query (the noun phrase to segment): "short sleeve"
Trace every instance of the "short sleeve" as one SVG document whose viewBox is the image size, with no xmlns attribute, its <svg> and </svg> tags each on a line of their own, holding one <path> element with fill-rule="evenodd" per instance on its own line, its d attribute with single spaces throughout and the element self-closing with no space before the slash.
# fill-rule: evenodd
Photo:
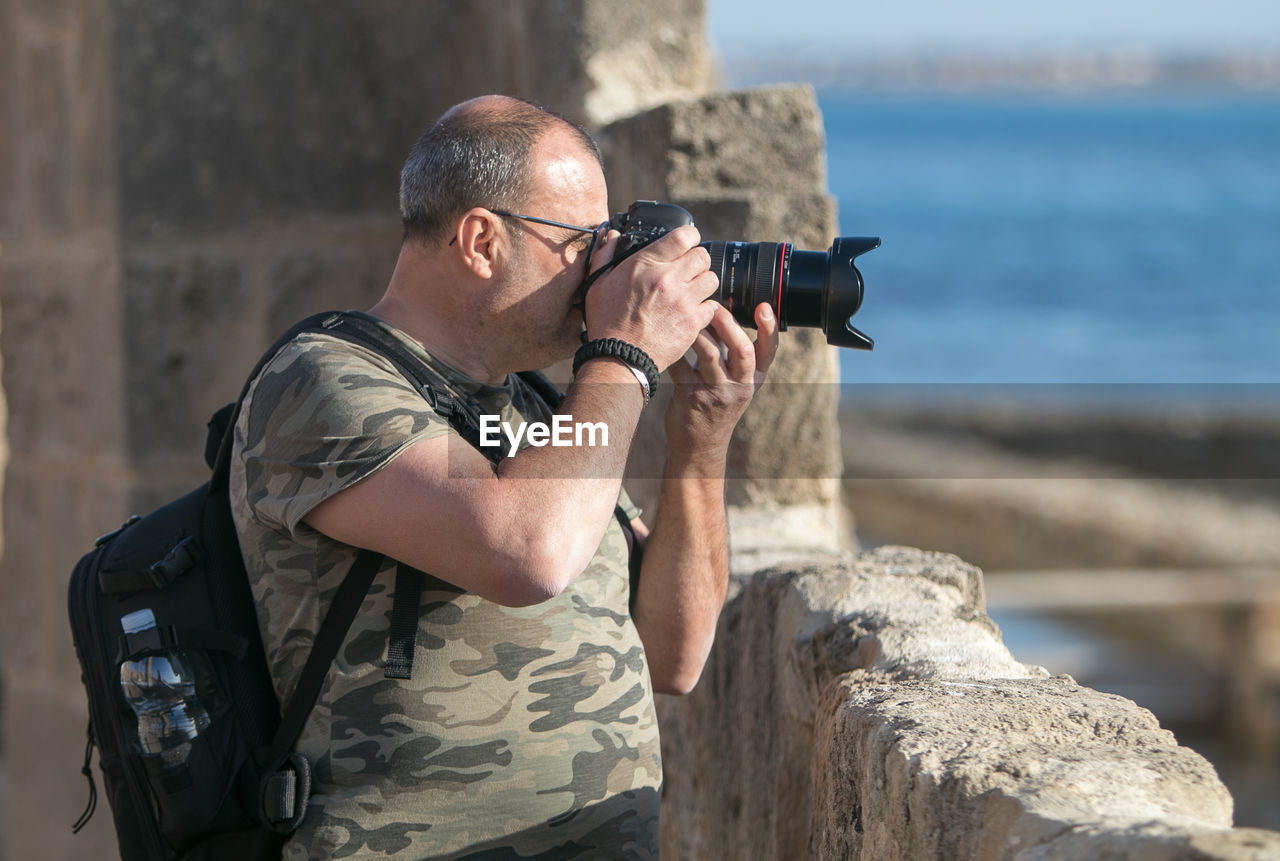
<svg viewBox="0 0 1280 861">
<path fill-rule="evenodd" d="M 243 463 L 246 499 L 251 515 L 265 526 L 294 533 L 302 519 L 322 501 L 374 474 L 413 443 L 451 432 L 451 428 L 387 359 L 363 347 L 330 337 L 310 334 L 296 339 L 271 360 L 251 387 L 236 429 L 236 451 Z"/>
</svg>

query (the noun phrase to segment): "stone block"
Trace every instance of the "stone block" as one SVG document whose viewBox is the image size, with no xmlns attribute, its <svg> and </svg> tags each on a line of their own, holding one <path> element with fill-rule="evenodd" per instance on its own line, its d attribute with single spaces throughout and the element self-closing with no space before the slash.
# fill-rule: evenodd
<svg viewBox="0 0 1280 861">
<path fill-rule="evenodd" d="M 22 234 L 66 234 L 73 225 L 77 194 L 66 169 L 73 161 L 72 87 L 68 75 L 65 46 L 56 42 L 36 43 L 20 46 L 16 60 L 17 76 L 23 90 L 17 126 L 21 131 L 17 139 L 23 171 L 19 178 L 21 215 L 19 227 Z"/>
<path fill-rule="evenodd" d="M 581 5 L 583 58 L 581 78 L 586 85 L 584 103 L 586 120 L 592 125 L 600 125 L 658 104 L 704 93 L 713 88 L 716 79 L 708 53 L 705 25 L 705 0 L 654 0 L 643 4 L 611 2 L 607 0 L 586 0 Z"/>
<path fill-rule="evenodd" d="M 20 0 L 15 5 L 27 16 L 29 20 L 43 27 L 67 29 L 72 22 L 75 15 L 73 8 L 80 5 L 70 0 Z"/>
<path fill-rule="evenodd" d="M 898 859 L 945 858 L 1010 858 L 1063 859 L 1111 857 L 1190 858 L 1189 840 L 1231 828 L 1232 800 L 1210 765 L 1159 727 L 1153 715 L 1125 699 L 1080 687 L 1066 676 L 1045 680 L 913 681 L 867 686 L 852 676 L 829 693 L 829 702 L 838 703 L 832 716 L 819 715 L 814 761 L 818 770 L 811 857 Z M 1182 852 L 1167 851 L 1180 843 Z"/>
<path fill-rule="evenodd" d="M 528 99 L 585 126 L 594 125 L 586 110 L 587 97 L 590 87 L 584 68 L 588 51 L 583 8 L 591 5 L 591 0 L 550 0 L 535 4 L 511 4 L 498 1 L 484 6 L 486 14 L 498 11 L 495 7 L 509 7 L 502 45 L 492 45 L 503 53 L 488 60 L 489 64 L 502 69 L 507 82 L 498 91 Z"/>
<path fill-rule="evenodd" d="M 19 176 L 18 141 L 22 127 L 16 112 L 16 95 L 19 88 L 11 83 L 18 81 L 17 60 L 21 53 L 16 26 L 16 0 L 0 0 L 0 79 L 6 80 L 6 86 L 0 86 L 0 238 L 0 258 L 5 254 L 3 242 L 11 242 L 15 234 L 20 211 L 16 197 Z"/>
<path fill-rule="evenodd" d="M 0 231 L 11 245 L 77 237 L 114 222 L 115 171 L 108 49 L 111 43 L 105 0 L 78 3 L 52 2 L 9 3 L 0 14 L 0 50 L 7 84 L 0 91 Z"/>
<path fill-rule="evenodd" d="M 119 311 L 114 302 L 119 262 L 112 251 L 72 247 L 57 258 L 37 256 L 0 258 L 0 303 L 4 310 L 4 388 L 10 409 L 9 440 L 15 459 L 62 457 L 72 463 L 103 450 L 115 450 L 124 433 L 123 380 L 119 339 Z"/>
<path fill-rule="evenodd" d="M 833 240 L 836 221 L 834 199 L 823 190 L 806 191 L 802 187 L 790 192 L 747 191 L 701 196 L 686 196 L 674 201 L 685 207 L 692 214 L 704 241 L 716 240 L 762 242 L 785 242 L 800 250 L 829 251 Z"/>
<path fill-rule="evenodd" d="M 112 20 L 109 0 L 79 0 L 75 5 L 76 25 L 70 49 L 74 92 L 71 102 L 71 122 L 73 127 L 72 162 L 68 167 L 68 181 L 73 188 L 75 210 L 73 217 L 76 231 L 104 234 L 115 243 L 120 222 L 117 183 L 119 172 L 117 159 L 115 102 L 112 90 Z"/>
<path fill-rule="evenodd" d="M 729 192 L 826 193 L 824 136 L 813 90 L 803 86 L 779 86 L 729 93 L 720 93 L 668 103 L 609 125 L 602 132 L 609 169 L 612 199 L 619 205 L 632 190 L 654 187 L 652 192 L 639 195 L 650 198 L 655 192 L 672 201 L 712 196 L 728 196 Z"/>
<path fill-rule="evenodd" d="M 131 450 L 143 472 L 135 503 L 141 509 L 150 508 L 206 477 L 202 456 L 208 419 L 215 410 L 236 397 L 263 350 L 286 328 L 311 313 L 329 309 L 367 308 L 380 296 L 394 265 L 400 230 L 395 217 L 371 224 L 311 223 L 302 229 L 283 229 L 269 241 L 250 235 L 170 245 L 164 242 L 133 243 L 125 269 L 129 367 Z"/>
<path fill-rule="evenodd" d="M 897 548 L 862 555 L 855 560 L 830 557 L 734 577 L 710 659 L 697 689 L 682 700 L 663 700 L 663 732 L 667 807 L 663 824 L 664 853 L 677 857 L 807 858 L 811 826 L 793 812 L 808 810 L 813 786 L 814 717 L 827 687 L 849 673 L 869 678 L 961 680 L 975 678 L 1039 678 L 1047 674 L 1015 660 L 1000 643 L 997 630 L 984 614 L 980 571 L 951 556 Z"/>
<path fill-rule="evenodd" d="M 389 0 L 329 2 L 320 7 L 294 0 L 266 5 L 242 0 L 185 10 L 144 0 L 115 0 L 115 101 L 119 108 L 119 144 L 122 200 L 130 236 L 172 235 L 187 227 L 227 229 L 261 217 L 394 209 L 396 180 L 403 157 L 422 128 L 450 104 L 486 92 L 506 92 L 539 102 L 591 125 L 660 100 L 706 90 L 711 79 L 704 43 L 703 4 L 669 0 L 641 5 L 572 0 L 525 4 L 479 0 L 461 4 L 404 4 Z"/>
<path fill-rule="evenodd" d="M 248 278 L 246 261 L 236 255 L 219 254 L 216 250 L 197 250 L 185 257 L 161 258 L 138 255 L 127 258 L 124 270 L 128 409 L 130 455 L 142 471 L 153 474 L 160 469 L 192 470 L 191 477 L 202 471 L 206 422 L 214 411 L 239 393 L 244 374 L 253 363 L 251 344 L 258 328 L 252 321 L 254 283 Z"/>
<path fill-rule="evenodd" d="M 401 232 L 400 222 L 398 216 L 381 227 L 333 235 L 322 245 L 284 248 L 270 262 L 266 281 L 269 298 L 263 347 L 292 324 L 313 313 L 325 310 L 368 309 L 381 297 L 394 270 Z"/>
<path fill-rule="evenodd" d="M 243 0 L 185 8 L 142 0 L 115 0 L 115 73 L 119 134 L 120 184 L 128 236 L 173 235 L 190 228 L 230 229 L 262 219 L 358 212 L 395 212 L 398 174 L 405 155 L 424 125 L 457 99 L 500 85 L 497 69 L 482 81 L 458 76 L 454 59 L 466 53 L 464 46 L 490 37 L 471 4 L 406 4 L 384 0 L 314 4 L 293 0 L 264 4 Z"/>
</svg>

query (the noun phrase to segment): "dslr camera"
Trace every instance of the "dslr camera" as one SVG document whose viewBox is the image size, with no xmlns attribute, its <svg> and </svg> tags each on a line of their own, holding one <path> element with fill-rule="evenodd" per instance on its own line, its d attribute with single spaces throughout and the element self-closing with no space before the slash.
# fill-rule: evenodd
<svg viewBox="0 0 1280 861">
<path fill-rule="evenodd" d="M 767 242 L 707 241 L 699 244 L 711 254 L 711 269 L 721 281 L 714 298 L 728 309 L 739 324 L 754 329 L 754 309 L 761 301 L 770 304 L 782 332 L 790 326 L 822 328 L 829 345 L 869 351 L 873 346 L 872 339 L 851 325 L 851 318 L 859 310 L 863 297 L 863 277 L 854 264 L 856 257 L 881 245 L 879 237 L 838 237 L 827 252 L 795 250 L 788 242 Z M 690 212 L 677 205 L 644 200 L 634 202 L 627 211 L 613 215 L 609 227 L 622 233 L 614 258 L 615 264 L 671 230 L 694 222 Z"/>
</svg>

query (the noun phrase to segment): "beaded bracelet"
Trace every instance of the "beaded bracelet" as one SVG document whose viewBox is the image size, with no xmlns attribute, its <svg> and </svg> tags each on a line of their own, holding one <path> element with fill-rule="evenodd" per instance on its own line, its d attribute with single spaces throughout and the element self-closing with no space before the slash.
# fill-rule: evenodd
<svg viewBox="0 0 1280 861">
<path fill-rule="evenodd" d="M 593 340 L 581 346 L 577 351 L 574 358 L 573 371 L 575 375 L 584 362 L 597 358 L 616 358 L 625 363 L 633 372 L 642 386 L 646 405 L 656 391 L 659 379 L 657 367 L 648 354 L 638 347 L 616 338 L 605 338 Z"/>
</svg>

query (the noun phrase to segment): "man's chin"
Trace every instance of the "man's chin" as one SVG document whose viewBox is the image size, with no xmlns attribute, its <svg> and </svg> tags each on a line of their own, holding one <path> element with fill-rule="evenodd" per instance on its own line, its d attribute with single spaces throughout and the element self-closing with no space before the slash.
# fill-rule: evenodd
<svg viewBox="0 0 1280 861">
<path fill-rule="evenodd" d="M 548 338 L 545 344 L 547 365 L 572 358 L 576 351 L 585 341 L 585 327 L 582 323 L 580 315 L 571 315 L 574 320 L 553 338 Z"/>
</svg>

